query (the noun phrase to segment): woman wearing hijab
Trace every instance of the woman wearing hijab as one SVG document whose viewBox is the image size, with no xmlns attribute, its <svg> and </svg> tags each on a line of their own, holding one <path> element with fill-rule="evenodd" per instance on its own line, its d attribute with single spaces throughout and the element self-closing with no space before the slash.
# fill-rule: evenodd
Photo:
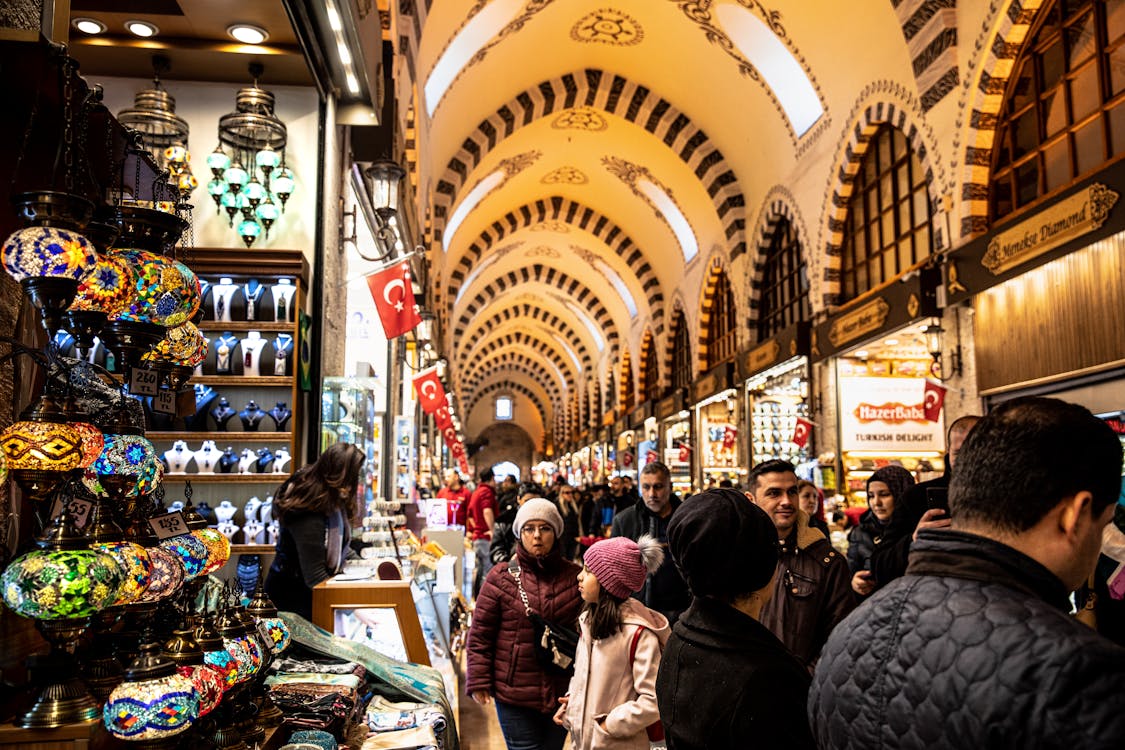
<svg viewBox="0 0 1125 750">
<path fill-rule="evenodd" d="M 870 569 L 871 557 L 877 545 L 881 543 L 884 532 L 897 504 L 901 502 L 909 488 L 916 484 L 913 475 L 901 466 L 891 465 L 879 469 L 870 476 L 867 483 L 868 510 L 861 516 L 858 524 L 851 529 L 848 536 L 847 562 L 853 574 L 851 585 L 854 592 L 861 597 L 869 596 L 878 586 Z"/>
</svg>

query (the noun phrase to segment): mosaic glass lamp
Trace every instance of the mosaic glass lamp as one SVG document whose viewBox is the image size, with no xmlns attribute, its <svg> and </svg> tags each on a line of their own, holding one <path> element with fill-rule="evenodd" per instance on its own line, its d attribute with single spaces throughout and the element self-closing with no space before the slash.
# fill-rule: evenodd
<svg viewBox="0 0 1125 750">
<path fill-rule="evenodd" d="M 66 482 L 70 471 L 81 466 L 83 459 L 83 435 L 68 422 L 66 414 L 55 399 L 48 394 L 44 394 L 21 415 L 21 419 L 0 432 L 0 449 L 4 453 L 8 470 L 19 485 L 34 501 L 45 501 Z"/>
<path fill-rule="evenodd" d="M 177 672 L 191 681 L 200 698 L 199 716 L 204 717 L 218 706 L 225 692 L 224 675 L 204 662 L 204 650 L 196 638 L 193 627 L 187 626 L 173 630 L 172 637 L 163 644 L 163 655 L 177 665 Z"/>
<path fill-rule="evenodd" d="M 74 337 L 76 346 L 83 356 L 93 345 L 93 339 L 99 335 L 110 315 L 118 315 L 131 304 L 136 290 L 136 276 L 132 268 L 125 259 L 109 254 L 102 254 L 93 268 L 80 282 L 74 300 L 63 316 L 62 326 Z"/>
<path fill-rule="evenodd" d="M 121 500 L 147 494 L 154 490 L 162 474 L 155 450 L 151 443 L 144 436 L 124 433 L 104 434 L 104 445 L 101 453 L 92 466 L 98 480 L 113 499 Z"/>
<path fill-rule="evenodd" d="M 222 613 L 217 624 L 218 633 L 222 637 L 225 648 L 230 652 L 237 664 L 237 672 L 236 683 L 243 683 L 255 675 L 262 667 L 263 656 L 258 641 L 247 632 L 247 628 L 233 608 L 229 608 Z"/>
<path fill-rule="evenodd" d="M 208 528 L 192 530 L 191 535 L 204 545 L 208 553 L 207 561 L 200 575 L 205 576 L 218 570 L 226 564 L 231 554 L 231 544 L 229 539 L 214 529 Z"/>
<path fill-rule="evenodd" d="M 153 604 L 166 600 L 181 590 L 186 578 L 184 567 L 178 556 L 161 547 L 149 547 L 147 551 L 152 567 L 149 584 L 138 601 L 145 604 Z"/>
<path fill-rule="evenodd" d="M 176 664 L 162 655 L 160 644 L 150 640 L 143 645 L 139 655 L 126 672 L 125 679 L 111 694 L 103 710 L 103 719 L 106 729 L 119 740 L 149 742 L 174 736 L 186 731 L 199 716 L 200 699 L 190 679 L 178 673 Z"/>
<path fill-rule="evenodd" d="M 207 340 L 195 324 L 188 321 L 179 326 L 167 329 L 165 336 L 154 348 L 142 357 L 142 361 L 162 373 L 168 386 L 174 390 L 179 390 L 190 378 L 196 366 L 205 359 L 208 349 Z"/>
<path fill-rule="evenodd" d="M 90 549 L 110 556 L 115 560 L 124 576 L 114 605 L 124 605 L 139 600 L 147 589 L 152 578 L 153 564 L 149 551 L 130 540 L 92 544 Z"/>
<path fill-rule="evenodd" d="M 181 534 L 161 541 L 160 546 L 178 558 L 184 569 L 186 577 L 189 580 L 202 576 L 209 562 L 210 552 L 207 547 L 202 541 L 191 534 Z"/>
<path fill-rule="evenodd" d="M 104 447 L 104 436 L 100 429 L 90 423 L 88 416 L 82 411 L 76 398 L 69 396 L 64 400 L 62 409 L 70 425 L 79 435 L 81 442 L 81 448 L 82 458 L 78 468 L 85 469 L 90 467 L 98 457 Z"/>
<path fill-rule="evenodd" d="M 279 615 L 277 608 L 265 592 L 260 580 L 253 596 L 246 607 L 246 612 L 256 620 L 259 630 L 273 654 L 280 654 L 290 645 L 291 639 L 290 631 Z"/>
<path fill-rule="evenodd" d="M 196 637 L 204 652 L 204 662 L 219 673 L 223 681 L 224 687 L 228 689 L 239 683 L 239 676 L 238 661 L 235 655 L 228 649 L 224 640 L 215 629 L 215 625 L 210 614 L 205 614 L 196 632 Z"/>
</svg>

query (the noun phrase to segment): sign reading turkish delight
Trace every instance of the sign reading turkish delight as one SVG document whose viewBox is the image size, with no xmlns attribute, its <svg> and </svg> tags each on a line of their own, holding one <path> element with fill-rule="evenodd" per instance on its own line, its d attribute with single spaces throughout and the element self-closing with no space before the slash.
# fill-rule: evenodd
<svg viewBox="0 0 1125 750">
<path fill-rule="evenodd" d="M 846 451 L 879 451 L 892 454 L 903 451 L 944 451 L 944 431 L 941 416 L 935 421 L 928 418 L 926 399 L 926 379 L 899 377 L 843 377 L 839 379 L 841 435 L 841 450 Z"/>
</svg>

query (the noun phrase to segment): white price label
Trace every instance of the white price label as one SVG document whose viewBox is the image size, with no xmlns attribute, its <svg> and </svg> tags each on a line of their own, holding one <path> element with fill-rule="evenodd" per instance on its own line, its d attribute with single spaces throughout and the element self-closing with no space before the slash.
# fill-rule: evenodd
<svg viewBox="0 0 1125 750">
<path fill-rule="evenodd" d="M 71 518 L 76 527 L 80 529 L 84 528 L 89 515 L 93 507 L 93 503 L 88 501 L 76 498 L 69 498 L 67 501 L 67 507 Z M 51 516 L 55 517 L 62 511 L 62 499 L 57 497 L 51 511 Z"/>
<path fill-rule="evenodd" d="M 189 533 L 188 525 L 182 513 L 178 511 L 169 513 L 151 518 L 149 521 L 150 526 L 158 538 L 162 540 L 176 536 Z"/>
<path fill-rule="evenodd" d="M 157 371 L 133 367 L 131 371 L 129 390 L 133 395 L 144 396 L 157 396 L 159 389 L 159 383 L 160 377 Z"/>
<path fill-rule="evenodd" d="M 159 391 L 153 401 L 153 410 L 161 413 L 173 415 L 177 414 L 177 396 L 176 392 L 165 389 Z"/>
</svg>

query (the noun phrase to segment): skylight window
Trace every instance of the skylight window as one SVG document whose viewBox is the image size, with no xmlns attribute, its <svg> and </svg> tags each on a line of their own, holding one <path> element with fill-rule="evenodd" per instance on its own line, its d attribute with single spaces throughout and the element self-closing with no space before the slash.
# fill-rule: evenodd
<svg viewBox="0 0 1125 750">
<path fill-rule="evenodd" d="M 814 87 L 800 64 L 789 50 L 775 35 L 765 22 L 748 9 L 735 3 L 725 3 L 715 8 L 716 16 L 744 57 L 759 71 L 777 99 L 798 136 L 808 131 L 823 114 L 823 108 Z"/>
<path fill-rule="evenodd" d="M 454 211 L 445 228 L 443 238 L 445 248 L 448 252 L 453 237 L 460 225 L 468 215 L 490 192 L 501 184 L 506 178 L 506 173 L 501 169 L 492 173 L 479 182 Z"/>
<path fill-rule="evenodd" d="M 690 262 L 698 253 L 698 244 L 690 224 L 675 202 L 664 190 L 654 183 L 647 179 L 642 178 L 636 180 L 636 187 L 662 214 L 677 238 L 683 253 L 685 263 Z"/>
<path fill-rule="evenodd" d="M 495 399 L 495 420 L 511 420 L 513 416 L 513 408 L 512 399 L 506 396 L 502 396 Z"/>
<path fill-rule="evenodd" d="M 616 290 L 623 300 L 631 317 L 635 317 L 637 313 L 635 301 L 624 282 L 616 272 L 604 262 L 599 260 L 594 262 L 596 266 Z"/>
<path fill-rule="evenodd" d="M 523 0 L 493 0 L 462 28 L 442 53 L 427 79 L 424 88 L 424 96 L 428 115 L 432 118 L 438 105 L 460 73 L 480 49 L 497 33 L 518 15 L 523 5 Z"/>
</svg>

